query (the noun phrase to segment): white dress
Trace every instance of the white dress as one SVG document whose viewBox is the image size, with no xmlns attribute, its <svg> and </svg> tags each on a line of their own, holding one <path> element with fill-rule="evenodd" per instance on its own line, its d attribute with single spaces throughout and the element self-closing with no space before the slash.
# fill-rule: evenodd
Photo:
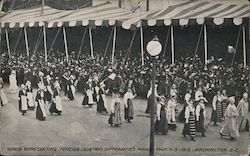
<svg viewBox="0 0 250 156">
<path fill-rule="evenodd" d="M 9 87 L 10 90 L 18 90 L 17 82 L 16 77 L 16 75 L 15 74 L 11 74 L 9 77 L 10 86 Z"/>
</svg>

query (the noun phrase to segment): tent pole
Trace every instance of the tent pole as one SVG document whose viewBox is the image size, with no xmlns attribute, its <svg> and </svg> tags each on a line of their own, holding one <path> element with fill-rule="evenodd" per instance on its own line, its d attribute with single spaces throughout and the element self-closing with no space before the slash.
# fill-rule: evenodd
<svg viewBox="0 0 250 156">
<path fill-rule="evenodd" d="M 242 29 L 243 43 L 243 56 L 244 62 L 244 66 L 245 68 L 247 64 L 246 51 L 246 36 L 245 31 L 245 27 L 244 25 Z"/>
<path fill-rule="evenodd" d="M 103 63 L 105 63 L 105 61 L 106 55 L 110 44 L 110 40 L 111 41 L 114 30 L 114 27 L 112 27 L 111 33 L 110 33 L 108 41 L 104 52 Z"/>
<path fill-rule="evenodd" d="M 29 57 L 29 50 L 28 39 L 26 27 L 24 27 L 24 31 L 25 41 L 27 56 Z"/>
<path fill-rule="evenodd" d="M 7 28 L 5 28 L 6 39 L 7 47 L 9 58 L 11 58 L 10 48 L 9 37 Z"/>
<path fill-rule="evenodd" d="M 115 53 L 116 39 L 116 34 L 117 30 L 116 32 L 116 26 L 114 26 L 114 32 L 113 36 L 114 34 L 113 39 L 112 53 L 112 64 L 114 64 L 114 57 Z"/>
<path fill-rule="evenodd" d="M 171 26 L 171 44 L 172 58 L 172 64 L 176 63 L 175 62 L 175 52 L 174 49 L 175 51 L 174 46 L 174 29 L 172 24 Z"/>
<path fill-rule="evenodd" d="M 93 51 L 93 45 L 92 32 L 91 27 L 89 27 L 89 38 L 90 42 L 91 54 L 91 58 L 94 59 L 94 53 L 93 55 L 94 51 L 93 53 L 94 49 Z"/>
<path fill-rule="evenodd" d="M 207 31 L 205 23 L 204 26 L 204 48 L 205 52 L 204 50 L 205 54 L 205 58 L 204 56 L 205 62 L 205 66 L 207 66 L 208 60 L 208 58 L 207 47 L 208 49 L 207 44 Z"/>
<path fill-rule="evenodd" d="M 21 28 L 17 38 L 16 43 L 13 50 L 13 52 L 16 56 L 16 51 L 20 38 L 22 33 L 22 29 Z"/>
<path fill-rule="evenodd" d="M 46 28 L 44 23 L 43 29 L 43 33 L 44 45 L 45 59 L 45 63 L 47 63 L 47 45 L 46 32 Z"/>
<path fill-rule="evenodd" d="M 64 26 L 63 25 L 63 29 L 64 43 L 65 47 L 66 59 L 67 63 L 69 60 L 68 50 L 67 41 L 66 30 Z"/>
<path fill-rule="evenodd" d="M 54 39 L 48 52 L 48 56 L 49 56 L 51 52 L 57 38 L 59 34 L 61 27 L 60 27 L 57 32 Z"/>
<path fill-rule="evenodd" d="M 142 63 L 141 61 L 143 67 L 144 65 L 144 46 L 143 33 L 143 29 L 141 25 L 140 29 L 141 43 L 141 55 Z"/>
<path fill-rule="evenodd" d="M 81 53 L 82 48 L 85 38 L 87 30 L 87 27 L 85 27 L 84 33 L 82 39 L 79 50 L 77 57 L 77 59 L 78 61 Z"/>
</svg>

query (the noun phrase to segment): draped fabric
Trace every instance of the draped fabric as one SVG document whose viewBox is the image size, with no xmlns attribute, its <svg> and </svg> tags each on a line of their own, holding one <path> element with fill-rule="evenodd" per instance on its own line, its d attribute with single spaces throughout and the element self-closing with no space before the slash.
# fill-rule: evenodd
<svg viewBox="0 0 250 156">
<path fill-rule="evenodd" d="M 60 27 L 64 25 L 66 26 L 73 27 L 81 25 L 83 26 L 92 25 L 96 26 L 109 25 L 121 25 L 125 29 L 129 29 L 132 27 L 140 27 L 142 24 L 150 26 L 154 26 L 158 23 L 166 25 L 176 24 L 179 25 L 189 25 L 193 23 L 202 24 L 207 21 L 212 21 L 214 24 L 219 25 L 223 24 L 226 20 L 230 20 L 232 24 L 238 25 L 242 24 L 244 18 L 250 18 L 250 3 L 246 1 L 238 1 L 237 3 L 230 1 L 220 1 L 198 0 L 182 0 L 167 6 L 164 5 L 156 9 L 145 11 L 139 9 L 135 10 L 131 10 L 123 8 L 119 8 L 117 4 L 107 1 L 90 6 L 72 10 L 61 10 L 47 6 L 42 7 L 40 6 L 36 6 L 32 8 L 14 10 L 10 12 L 3 14 L 0 21 L 2 27 L 22 27 L 26 26 L 30 27 L 46 25 L 48 27 Z"/>
</svg>

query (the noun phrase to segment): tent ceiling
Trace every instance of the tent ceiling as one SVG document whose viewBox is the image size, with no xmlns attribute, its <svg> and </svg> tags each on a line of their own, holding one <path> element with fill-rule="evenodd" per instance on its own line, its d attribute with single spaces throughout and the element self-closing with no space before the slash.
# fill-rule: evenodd
<svg viewBox="0 0 250 156">
<path fill-rule="evenodd" d="M 7 13 L 0 18 L 1 28 L 7 27 L 11 28 L 28 26 L 26 27 L 43 26 L 45 23 L 48 28 L 55 27 L 68 26 L 73 27 L 79 25 L 85 26 L 90 25 L 100 26 L 105 25 L 113 25 L 117 24 L 122 26 L 125 29 L 129 29 L 132 27 L 139 27 L 141 24 L 149 26 L 155 26 L 159 22 L 165 25 L 177 24 L 180 25 L 188 25 L 194 21 L 198 24 L 202 24 L 208 20 L 208 19 L 217 25 L 223 24 L 225 20 L 229 19 L 236 25 L 240 25 L 243 21 L 244 18 L 250 18 L 250 3 L 235 3 L 228 1 L 218 1 L 196 0 L 184 0 L 179 3 L 157 9 L 146 11 L 142 11 L 138 8 L 135 12 L 115 6 L 112 2 L 106 2 L 93 6 L 75 10 L 60 10 L 46 6 L 43 9 L 40 7 L 22 10 L 15 10 L 10 13 Z"/>
</svg>

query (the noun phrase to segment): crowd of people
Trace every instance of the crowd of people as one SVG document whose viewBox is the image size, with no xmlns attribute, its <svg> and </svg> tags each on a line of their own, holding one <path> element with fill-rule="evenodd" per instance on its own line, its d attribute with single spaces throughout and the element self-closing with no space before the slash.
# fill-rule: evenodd
<svg viewBox="0 0 250 156">
<path fill-rule="evenodd" d="M 94 58 L 87 55 L 83 55 L 78 57 L 72 54 L 67 62 L 62 53 L 57 56 L 51 55 L 45 64 L 43 54 L 38 52 L 38 54 L 27 57 L 22 56 L 9 58 L 4 53 L 2 56 L 1 75 L 0 97 L 2 105 L 7 104 L 7 100 L 3 90 L 3 83 L 10 83 L 9 89 L 12 93 L 16 91 L 19 84 L 21 88 L 18 95 L 19 109 L 23 116 L 29 110 L 33 110 L 36 106 L 36 118 L 39 120 L 47 120 L 46 109 L 45 105 L 50 105 L 49 112 L 61 115 L 62 111 L 61 88 L 70 100 L 74 100 L 76 91 L 83 93 L 83 99 L 82 103 L 83 107 L 91 107 L 97 103 L 97 112 L 102 113 L 108 113 L 110 110 L 110 116 L 108 122 L 111 126 L 119 126 L 122 124 L 121 107 L 123 103 L 125 110 L 124 116 L 125 120 L 130 123 L 133 118 L 134 111 L 133 104 L 133 99 L 137 96 L 148 99 L 148 104 L 145 113 L 149 114 L 152 109 L 155 100 L 153 99 L 151 83 L 151 58 L 146 56 L 144 66 L 142 66 L 139 58 L 129 58 L 124 60 L 117 56 L 115 62 L 111 63 L 110 59 L 97 53 Z M 249 131 L 248 107 L 248 68 L 236 63 L 232 65 L 228 64 L 222 59 L 210 58 L 206 67 L 197 56 L 183 59 L 171 65 L 163 58 L 156 59 L 156 88 L 155 88 L 157 108 L 154 109 L 156 114 L 155 131 L 160 134 L 167 134 L 169 129 L 176 131 L 176 121 L 184 122 L 183 136 L 190 135 L 191 140 L 195 141 L 194 137 L 197 131 L 204 137 L 206 137 L 205 119 L 207 118 L 206 108 L 209 104 L 212 108 L 211 121 L 217 127 L 219 122 L 224 122 L 220 133 L 221 137 L 228 136 L 233 140 L 239 136 L 239 131 Z M 106 95 L 112 95 L 111 107 L 107 109 Z M 184 105 L 183 109 L 177 117 L 176 109 L 179 103 Z M 36 95 L 32 93 L 34 86 L 38 88 Z M 33 95 L 35 98 L 33 102 Z"/>
</svg>

